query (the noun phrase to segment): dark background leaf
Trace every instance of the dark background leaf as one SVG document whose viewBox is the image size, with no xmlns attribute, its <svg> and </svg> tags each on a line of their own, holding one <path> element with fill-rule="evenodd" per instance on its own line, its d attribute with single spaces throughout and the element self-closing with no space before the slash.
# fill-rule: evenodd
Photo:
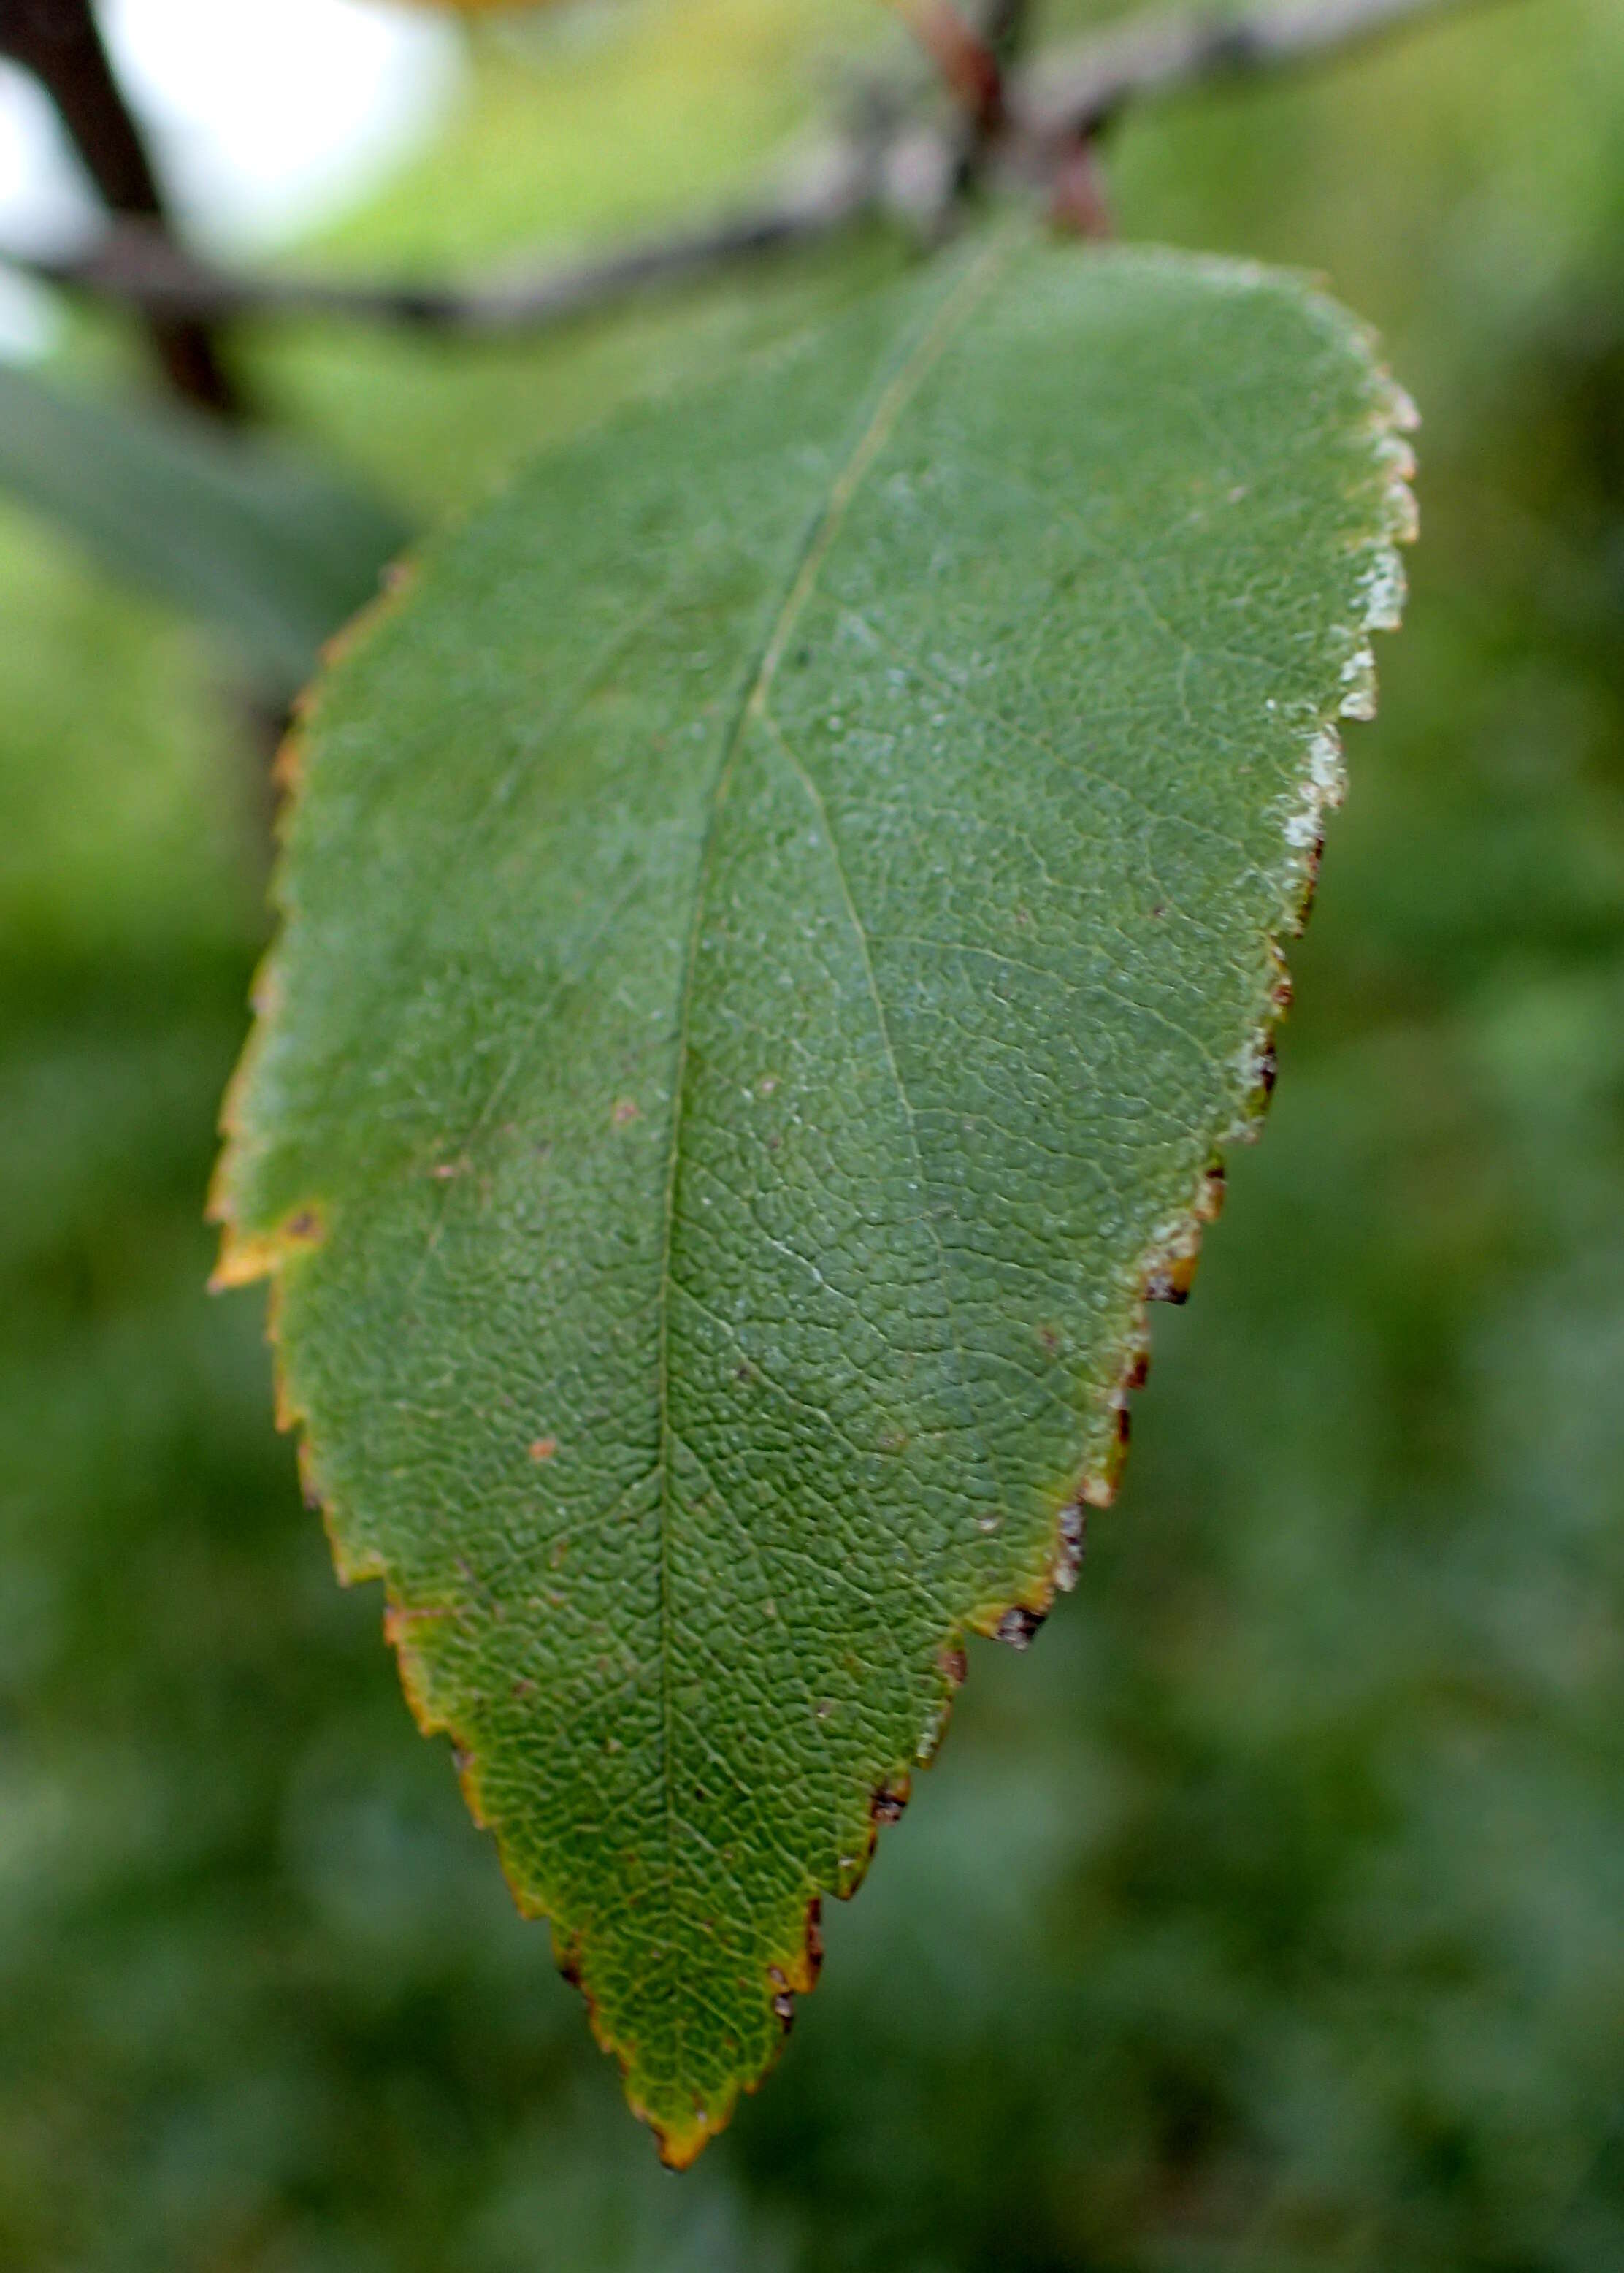
<svg viewBox="0 0 1624 2273">
<path fill-rule="evenodd" d="M 0 364 L 0 490 L 69 533 L 107 570 L 176 604 L 227 638 L 262 694 L 286 701 L 314 671 L 320 645 L 377 591 L 381 569 L 410 539 L 406 518 L 354 481 L 346 482 L 292 446 L 227 431 L 206 416 L 60 384 Z"/>
</svg>

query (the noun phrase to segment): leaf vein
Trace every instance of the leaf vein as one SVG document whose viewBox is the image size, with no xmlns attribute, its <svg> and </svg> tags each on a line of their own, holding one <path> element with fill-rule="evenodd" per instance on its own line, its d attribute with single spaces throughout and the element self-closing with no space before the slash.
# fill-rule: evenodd
<svg viewBox="0 0 1624 2273">
<path fill-rule="evenodd" d="M 724 745 L 700 850 L 679 1001 L 662 1217 L 656 1367 L 660 1457 L 660 1610 L 663 1737 L 662 1774 L 666 1802 L 666 1888 L 668 1912 L 673 1902 L 677 1822 L 673 1770 L 675 1713 L 671 1685 L 672 1610 L 670 1551 L 673 1431 L 670 1412 L 670 1331 L 678 1169 L 681 1157 L 694 987 L 719 823 L 748 727 L 764 711 L 779 664 L 863 481 L 890 438 L 899 419 L 1008 256 L 1014 239 L 1001 239 L 981 253 L 938 308 L 888 383 L 805 539 L 796 571 Z"/>
</svg>

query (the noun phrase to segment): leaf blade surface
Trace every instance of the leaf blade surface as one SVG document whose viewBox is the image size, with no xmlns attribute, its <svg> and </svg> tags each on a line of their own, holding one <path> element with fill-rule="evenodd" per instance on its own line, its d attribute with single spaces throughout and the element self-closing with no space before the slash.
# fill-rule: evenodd
<svg viewBox="0 0 1624 2273">
<path fill-rule="evenodd" d="M 422 585 L 331 673 L 312 719 L 282 882 L 285 927 L 236 1098 L 220 1189 L 226 1279 L 276 1272 L 285 1392 L 346 1572 L 386 1578 L 404 1676 L 424 1724 L 453 1729 L 520 1902 L 545 1913 L 670 2159 L 688 2160 L 773 2056 L 790 1997 L 814 1977 L 817 1902 L 850 1889 L 941 1727 L 969 1628 L 1022 1639 L 1068 1574 L 1079 1503 L 1109 1498 L 1149 1284 L 1183 1285 L 1216 1149 L 1259 1109 L 1284 934 L 1306 904 L 1322 806 L 1337 790 L 1335 717 L 1368 709 L 1368 631 L 1395 613 L 1403 464 L 1395 398 L 1348 319 L 1289 279 L 1158 254 L 1078 255 L 1008 236 L 984 244 L 702 395 L 649 408 L 555 455 L 430 560 Z"/>
</svg>

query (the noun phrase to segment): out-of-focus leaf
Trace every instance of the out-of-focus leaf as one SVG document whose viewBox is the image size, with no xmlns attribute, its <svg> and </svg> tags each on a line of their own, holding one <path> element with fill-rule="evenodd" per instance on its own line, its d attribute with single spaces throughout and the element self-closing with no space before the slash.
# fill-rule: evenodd
<svg viewBox="0 0 1624 2273">
<path fill-rule="evenodd" d="M 226 1283 L 275 1273 L 285 1389 L 347 1577 L 384 1576 L 407 1689 L 425 1726 L 451 1729 L 521 1906 L 545 1914 L 670 2160 L 689 2161 L 775 2054 L 794 1993 L 812 1984 L 819 1898 L 850 1892 L 940 1732 L 971 1629 L 1022 1644 L 1074 1570 L 1084 1504 L 1111 1498 L 1151 1294 L 1183 1295 L 1224 1143 L 1248 1131 L 1267 1093 L 1283 937 L 1300 919 L 1340 767 L 1336 720 L 1371 708 L 1370 630 L 1396 620 L 1408 501 L 1403 405 L 1347 317 L 1290 278 L 1174 255 L 1063 251 L 996 236 L 715 388 L 617 420 L 559 454 L 451 541 L 333 671 L 310 724 L 281 892 L 285 915 L 217 1193 Z"/>
<path fill-rule="evenodd" d="M 0 489 L 68 530 L 116 574 L 173 601 L 229 637 L 258 685 L 273 698 L 288 696 L 311 675 L 323 641 L 378 590 L 380 569 L 408 541 L 410 530 L 392 506 L 288 447 L 226 433 L 200 416 L 133 404 L 49 385 L 29 373 L 0 365 Z"/>
</svg>

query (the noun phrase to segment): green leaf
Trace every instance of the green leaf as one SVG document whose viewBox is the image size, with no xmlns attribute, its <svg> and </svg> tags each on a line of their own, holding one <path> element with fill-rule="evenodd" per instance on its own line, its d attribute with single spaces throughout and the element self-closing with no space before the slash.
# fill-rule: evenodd
<svg viewBox="0 0 1624 2273">
<path fill-rule="evenodd" d="M 819 1898 L 850 1892 L 942 1730 L 969 1630 L 1022 1643 L 1074 1571 L 1084 1507 L 1110 1500 L 1151 1294 L 1183 1295 L 1224 1140 L 1247 1134 L 1269 1087 L 1269 1031 L 1340 774 L 1335 720 L 1371 709 L 1370 629 L 1396 619 L 1407 504 L 1403 406 L 1348 318 L 1292 279 L 1174 255 L 1045 248 L 1022 233 L 982 242 L 708 392 L 639 409 L 561 452 L 449 541 L 329 675 L 311 716 L 281 881 L 285 930 L 263 980 L 216 1196 L 224 1284 L 274 1272 L 285 1401 L 346 1578 L 384 1577 L 406 1687 L 423 1726 L 453 1733 L 467 1792 L 525 1909 L 544 1914 L 669 2161 L 688 2162 L 774 2057 L 795 1995 L 815 1977 Z"/>
<path fill-rule="evenodd" d="M 0 366 L 0 489 L 64 528 L 115 574 L 170 600 L 225 634 L 266 694 L 285 700 L 311 677 L 324 641 L 377 591 L 381 569 L 408 542 L 411 532 L 393 509 L 287 446 L 226 432 L 203 415 L 127 403 L 46 385 L 28 373 Z"/>
</svg>

